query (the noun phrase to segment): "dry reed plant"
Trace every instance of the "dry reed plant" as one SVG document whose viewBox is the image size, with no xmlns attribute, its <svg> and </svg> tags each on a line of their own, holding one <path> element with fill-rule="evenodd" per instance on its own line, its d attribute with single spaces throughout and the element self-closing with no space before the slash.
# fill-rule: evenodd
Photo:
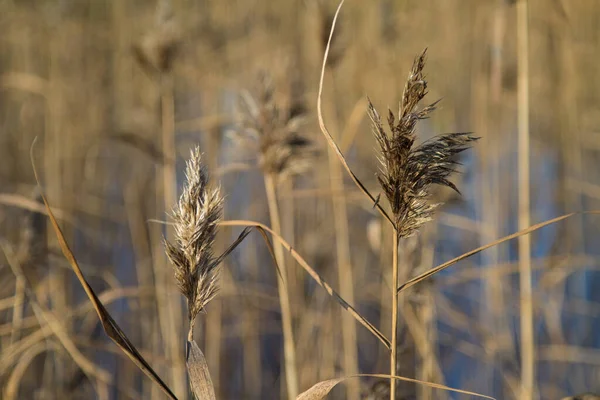
<svg viewBox="0 0 600 400">
<path fill-rule="evenodd" d="M 252 166 L 232 164 L 231 142 L 207 143 L 207 134 L 219 139 L 237 116 L 230 114 L 232 80 L 276 54 L 289 54 L 297 67 L 306 99 L 317 91 L 317 60 L 333 20 L 329 0 L 187 2 L 167 0 L 140 2 L 82 0 L 74 2 L 1 1 L 0 82 L 0 243 L 9 244 L 0 256 L 0 398 L 53 397 L 161 399 L 169 395 L 139 357 L 98 301 L 102 302 L 179 399 L 190 398 L 185 363 L 190 361 L 190 377 L 202 375 L 199 349 L 192 344 L 185 355 L 186 313 L 168 263 L 163 238 L 179 249 L 174 228 L 147 223 L 170 211 L 178 199 L 175 162 L 190 143 L 201 142 L 212 179 L 222 170 L 226 214 L 238 219 L 267 212 L 254 173 L 235 177 Z M 362 134 L 367 92 L 381 113 L 381 127 L 392 137 L 382 107 L 400 97 L 405 77 L 396 71 L 425 45 L 436 56 L 425 66 L 445 100 L 434 121 L 417 124 L 417 130 L 485 132 L 466 182 L 446 178 L 469 195 L 459 204 L 427 195 L 424 207 L 443 200 L 448 207 L 433 209 L 436 222 L 415 229 L 413 238 L 398 240 L 398 280 L 402 282 L 397 317 L 397 375 L 466 387 L 501 398 L 597 398 L 600 357 L 595 332 L 599 314 L 594 288 L 597 283 L 596 215 L 562 213 L 600 208 L 597 163 L 600 146 L 598 109 L 598 2 L 560 2 L 447 0 L 432 8 L 425 3 L 382 0 L 372 7 L 358 1 L 346 2 L 342 30 L 335 33 L 330 48 L 323 102 L 334 140 L 377 201 L 373 136 L 349 134 L 351 124 Z M 375 272 L 372 265 L 391 263 L 392 226 L 382 226 L 375 242 L 380 258 L 366 246 L 364 224 L 373 214 L 373 204 L 348 182 L 333 146 L 328 160 L 298 180 L 273 172 L 289 286 L 300 391 L 318 380 L 350 375 L 348 346 L 358 351 L 359 370 L 388 371 L 390 341 L 367 321 L 379 319 L 383 333 L 391 330 L 389 289 L 392 271 Z M 191 327 L 206 356 L 219 399 L 286 399 L 279 298 L 260 266 L 272 264 L 264 247 L 253 242 L 220 283 L 220 294 L 207 306 L 208 316 Z M 46 220 L 45 207 L 28 196 L 34 186 L 26 151 L 35 135 L 42 138 L 44 190 L 87 279 L 88 302 L 63 257 L 54 236 L 32 220 Z M 369 398 L 390 398 L 390 376 L 351 378 L 327 398 L 350 398 L 353 384 L 374 384 Z M 456 395 L 423 391 L 409 380 L 411 398 L 448 398 Z M 281 111 L 277 127 L 288 125 L 287 108 L 278 101 L 285 89 L 279 86 L 272 94 Z M 146 121 L 125 131 L 119 128 L 141 109 L 149 115 Z M 434 352 L 443 375 L 432 374 L 421 345 Z M 426 243 L 420 263 L 410 252 L 412 240 Z M 260 135 L 253 133 L 247 142 L 261 158 Z M 449 266 L 457 269 L 436 278 L 434 286 L 423 281 Z M 354 125 L 346 112 L 354 103 L 360 117 Z M 377 205 L 393 216 L 384 191 Z M 347 327 L 358 322 L 355 347 Z M 327 295 L 341 304 L 342 323 Z M 102 326 L 125 353 L 103 337 Z M 395 398 L 403 398 L 405 384 L 397 385 Z M 222 249 L 220 231 L 214 249 Z M 357 282 L 354 297 L 346 290 Z M 251 99 L 260 110 L 260 95 Z M 394 126 L 402 117 L 394 111 Z M 332 385 L 320 384 L 321 394 Z M 410 343 L 416 331 L 419 344 Z"/>
<path fill-rule="evenodd" d="M 317 100 L 319 122 L 322 132 L 356 184 L 373 202 L 394 228 L 392 255 L 392 328 L 390 368 L 390 399 L 395 400 L 395 379 L 397 367 L 397 344 L 399 283 L 398 278 L 398 244 L 400 239 L 409 237 L 416 233 L 421 226 L 432 219 L 433 212 L 438 205 L 430 203 L 430 190 L 433 185 L 447 186 L 458 192 L 456 186 L 447 179 L 454 172 L 457 164 L 456 155 L 470 147 L 469 143 L 477 139 L 469 133 L 456 133 L 444 135 L 414 146 L 416 138 L 415 129 L 418 121 L 426 118 L 435 108 L 437 101 L 417 111 L 417 106 L 427 93 L 427 84 L 423 73 L 426 51 L 416 58 L 404 88 L 396 122 L 393 112 L 389 109 L 387 121 L 392 135 L 385 132 L 381 118 L 369 100 L 368 112 L 372 122 L 374 136 L 380 148 L 380 172 L 377 177 L 391 208 L 391 217 L 379 204 L 379 199 L 375 199 L 350 169 L 339 147 L 325 126 L 321 110 L 324 73 L 337 17 L 344 1 L 342 0 L 339 5 L 333 21 L 323 61 L 319 91 Z"/>
<path fill-rule="evenodd" d="M 316 147 L 309 138 L 303 135 L 301 131 L 306 122 L 304 107 L 292 99 L 282 99 L 277 96 L 273 79 L 268 73 L 264 72 L 259 75 L 258 88 L 255 95 L 244 91 L 241 96 L 239 122 L 238 128 L 231 135 L 235 145 L 240 148 L 247 149 L 256 154 L 258 158 L 258 164 L 265 175 L 274 177 L 277 182 L 302 173 L 310 168 L 316 154 Z"/>
<path fill-rule="evenodd" d="M 457 162 L 456 155 L 470 147 L 470 143 L 477 139 L 469 133 L 456 133 L 440 136 L 415 146 L 416 135 L 415 130 L 417 122 L 426 118 L 435 110 L 437 101 L 421 109 L 416 108 L 427 93 L 427 82 L 423 73 L 426 51 L 424 51 L 414 62 L 403 91 L 396 122 L 396 117 L 392 111 L 388 111 L 387 123 L 391 133 L 387 133 L 380 116 L 369 100 L 369 115 L 372 121 L 373 133 L 380 148 L 380 171 L 377 178 L 388 201 L 393 219 L 394 234 L 393 239 L 392 278 L 393 286 L 391 354 L 390 361 L 390 375 L 396 376 L 397 361 L 398 297 L 398 250 L 399 240 L 414 235 L 424 223 L 431 221 L 434 211 L 439 205 L 430 202 L 432 185 L 446 186 L 458 192 L 456 186 L 449 180 L 449 176 L 456 171 Z M 391 381 L 390 399 L 395 399 L 395 383 Z"/>
<path fill-rule="evenodd" d="M 258 94 L 255 98 L 247 92 L 242 95 L 241 103 L 242 113 L 238 128 L 232 135 L 237 147 L 252 149 L 258 155 L 258 163 L 263 173 L 272 229 L 278 234 L 282 233 L 281 220 L 277 196 L 277 184 L 287 178 L 305 172 L 310 166 L 315 154 L 315 148 L 311 141 L 300 133 L 304 117 L 301 107 L 296 107 L 291 101 L 286 104 L 279 102 L 275 95 L 273 82 L 267 74 L 263 73 L 260 77 Z M 299 392 L 298 383 L 298 370 L 293 327 L 293 320 L 290 299 L 289 277 L 285 262 L 284 249 L 277 241 L 274 245 L 276 261 L 280 269 L 278 288 L 283 328 L 284 358 L 287 394 L 290 399 L 295 398 Z"/>
<path fill-rule="evenodd" d="M 218 290 L 217 282 L 220 264 L 224 256 L 215 257 L 213 251 L 218 222 L 222 216 L 223 200 L 219 188 L 210 187 L 208 173 L 201 163 L 200 149 L 196 147 L 191 153 L 191 157 L 186 164 L 186 182 L 178 202 L 172 212 L 174 223 L 176 241 L 174 245 L 165 239 L 165 247 L 166 253 L 174 268 L 175 278 L 178 288 L 187 300 L 189 329 L 187 337 L 188 345 L 188 355 L 187 364 L 192 388 L 197 398 L 215 398 L 212 382 L 202 353 L 195 343 L 193 336 L 196 317 L 215 296 Z"/>
</svg>

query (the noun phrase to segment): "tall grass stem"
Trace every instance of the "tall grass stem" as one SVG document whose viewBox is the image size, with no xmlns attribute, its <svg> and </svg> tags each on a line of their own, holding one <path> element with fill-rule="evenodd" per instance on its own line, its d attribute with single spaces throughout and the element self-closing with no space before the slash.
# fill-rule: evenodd
<svg viewBox="0 0 600 400">
<path fill-rule="evenodd" d="M 519 201 L 518 225 L 520 230 L 530 227 L 530 175 L 529 155 L 530 151 L 529 128 L 529 90 L 528 5 L 527 0 L 520 0 L 517 4 L 517 35 L 518 67 L 518 157 L 519 181 L 518 185 Z M 528 400 L 533 398 L 535 374 L 535 350 L 533 314 L 531 265 L 531 247 L 529 235 L 519 236 L 519 264 L 520 286 L 520 323 L 522 348 L 521 355 L 521 399 Z"/>
<path fill-rule="evenodd" d="M 172 77 L 168 74 L 163 74 L 161 81 L 161 114 L 163 151 L 166 161 L 162 169 L 163 181 L 163 197 L 165 213 L 177 202 L 177 185 L 175 165 L 175 128 L 173 84 Z M 181 344 L 183 320 L 181 316 L 181 309 L 179 300 L 169 294 L 175 291 L 175 286 L 171 279 L 161 279 L 156 285 L 165 285 L 164 301 L 167 312 L 162 315 L 161 322 L 164 326 L 163 331 L 167 335 L 164 339 L 168 349 L 167 353 L 173 361 L 172 378 L 172 387 L 175 393 L 180 396 L 187 392 L 185 365 Z M 157 265 L 161 277 L 166 275 L 162 265 Z M 165 229 L 167 230 L 166 234 L 167 238 L 172 228 L 167 225 Z M 159 264 L 164 258 L 164 254 L 160 254 Z"/>
<path fill-rule="evenodd" d="M 393 232 L 392 265 L 392 284 L 393 282 L 392 291 L 393 295 L 392 312 L 392 322 L 391 345 L 390 368 L 390 375 L 396 376 L 397 364 L 397 341 L 398 319 L 398 308 L 399 292 L 395 289 L 399 286 L 398 277 L 398 233 L 395 228 Z M 396 386 L 395 379 L 390 379 L 390 400 L 395 400 Z"/>
<path fill-rule="evenodd" d="M 277 263 L 281 273 L 278 280 L 278 290 L 281 312 L 283 330 L 284 352 L 284 361 L 288 399 L 296 399 L 298 392 L 298 379 L 295 346 L 293 334 L 291 309 L 288 288 L 288 274 L 285 265 L 285 259 L 283 247 L 280 242 L 274 242 L 274 250 Z M 276 177 L 274 174 L 265 174 L 264 178 L 271 225 L 274 231 L 281 234 L 281 225 L 277 199 L 275 183 Z"/>
</svg>

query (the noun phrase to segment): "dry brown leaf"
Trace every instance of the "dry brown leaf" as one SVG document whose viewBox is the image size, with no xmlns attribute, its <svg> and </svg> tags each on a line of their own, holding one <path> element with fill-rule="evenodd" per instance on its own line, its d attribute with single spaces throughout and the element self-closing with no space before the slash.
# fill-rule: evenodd
<svg viewBox="0 0 600 400">
<path fill-rule="evenodd" d="M 145 360 L 111 316 L 100 301 L 95 293 L 85 278 L 54 216 L 42 189 L 35 165 L 33 156 L 34 140 L 30 153 L 31 161 L 36 181 L 40 189 L 40 193 L 46 208 L 50 220 L 64 256 L 69 262 L 79 281 L 95 309 L 106 333 L 129 358 L 135 363 L 137 367 L 159 386 L 169 398 L 177 400 L 177 398 L 165 383 L 161 379 Z"/>
<path fill-rule="evenodd" d="M 322 399 L 329 394 L 329 393 L 335 386 L 347 378 L 336 378 L 331 380 L 322 381 L 316 384 L 306 391 L 300 394 L 297 398 L 297 400 L 315 400 Z"/>
<path fill-rule="evenodd" d="M 219 263 L 223 261 L 225 257 L 229 255 L 245 238 L 250 232 L 252 228 L 258 230 L 267 245 L 270 255 L 274 262 L 276 270 L 280 278 L 282 277 L 281 271 L 279 266 L 277 263 L 275 255 L 274 250 L 266 232 L 261 226 L 255 225 L 247 226 L 233 243 L 216 259 L 215 263 Z M 148 222 L 155 223 L 167 225 L 175 225 L 172 223 L 154 219 L 149 219 Z M 246 226 L 241 224 L 230 224 L 219 222 L 219 225 L 232 226 Z M 231 221 L 224 221 L 227 222 L 233 222 Z"/>
<path fill-rule="evenodd" d="M 21 195 L 12 193 L 0 193 L 0 204 L 17 207 L 33 212 L 47 214 L 45 207 L 36 201 Z M 75 223 L 75 218 L 72 216 L 61 210 L 55 210 L 55 214 L 58 219 L 73 224 Z"/>
<path fill-rule="evenodd" d="M 348 379 L 362 377 L 391 378 L 403 381 L 411 382 L 438 389 L 489 399 L 495 400 L 493 399 L 495 398 L 469 391 L 451 388 L 444 385 L 427 382 L 415 379 L 408 378 L 383 374 L 359 374 L 340 378 L 336 378 L 320 382 L 316 384 L 306 391 L 300 394 L 295 400 L 321 400 L 339 383 Z"/>
<path fill-rule="evenodd" d="M 563 215 L 531 226 L 530 227 L 494 241 L 485 245 L 470 251 L 425 272 L 409 280 L 398 288 L 398 292 L 405 290 L 414 285 L 453 265 L 460 261 L 487 249 L 515 238 L 535 231 L 547 226 L 580 214 L 600 214 L 600 211 L 586 211 L 582 212 L 576 212 Z"/>
<path fill-rule="evenodd" d="M 193 392 L 196 399 L 201 400 L 215 400 L 216 398 L 212 382 L 206 360 L 201 350 L 194 340 L 187 342 L 187 346 L 186 363 L 190 380 L 190 384 Z"/>
<path fill-rule="evenodd" d="M 372 324 L 365 318 L 353 307 L 348 303 L 321 277 L 283 238 L 267 226 L 258 222 L 246 220 L 230 220 L 228 221 L 221 221 L 218 225 L 227 226 L 246 226 L 255 227 L 268 232 L 283 245 L 306 272 L 332 297 L 359 322 L 378 338 L 384 344 L 389 351 L 390 347 L 390 341 Z M 267 241 L 269 249 L 272 253 L 268 239 Z"/>
</svg>

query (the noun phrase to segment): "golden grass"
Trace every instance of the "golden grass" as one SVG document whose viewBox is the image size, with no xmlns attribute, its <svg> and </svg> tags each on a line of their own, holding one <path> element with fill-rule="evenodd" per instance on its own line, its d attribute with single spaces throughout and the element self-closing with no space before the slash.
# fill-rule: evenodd
<svg viewBox="0 0 600 400">
<path fill-rule="evenodd" d="M 0 73 L 0 242 L 4 255 L 0 261 L 0 376 L 1 398 L 192 398 L 367 398 L 447 399 L 452 388 L 504 398 L 561 398 L 599 390 L 593 381 L 600 368 L 597 349 L 586 341 L 599 314 L 581 279 L 585 273 L 590 282 L 598 268 L 593 247 L 596 211 L 600 207 L 596 168 L 597 137 L 597 5 L 589 2 L 489 2 L 449 0 L 435 7 L 384 0 L 371 6 L 348 0 L 341 15 L 326 1 L 172 2 L 135 4 L 112 0 L 101 5 L 94 1 L 70 2 L 63 7 L 0 1 L 2 31 Z M 191 193 L 182 176 L 183 161 L 196 145 L 222 194 L 223 219 L 196 228 L 213 238 L 201 246 L 193 234 L 180 243 L 176 229 L 195 219 L 169 217 L 180 193 Z M 458 174 L 448 181 L 453 165 L 444 149 L 462 149 L 472 137 L 464 133 L 461 143 L 428 139 L 428 133 L 471 130 L 483 138 L 472 151 L 478 161 L 468 164 L 468 185 Z M 27 153 L 35 136 L 40 137 L 38 170 L 49 205 L 36 197 L 34 174 Z M 410 125 L 432 109 L 418 105 L 429 80 L 432 99 L 445 98 L 431 119 Z M 254 91 L 257 69 L 272 75 L 274 85 Z M 429 47 L 426 77 L 419 56 L 407 82 L 403 71 L 411 71 L 411 60 Z M 375 110 L 399 102 L 391 123 Z M 463 189 L 467 203 L 430 182 Z M 199 197 L 195 191 L 181 210 L 195 214 Z M 176 279 L 164 253 L 164 238 L 177 267 Z M 474 204 L 476 209 L 457 216 L 451 208 Z M 515 207 L 517 196 L 523 199 L 517 228 Z M 454 370 L 459 359 L 473 376 Z M 553 249 L 540 240 L 552 230 Z M 508 249 L 519 240 L 519 257 Z M 404 174 L 424 167 L 429 174 Z M 233 227 L 247 228 L 236 238 Z"/>
</svg>

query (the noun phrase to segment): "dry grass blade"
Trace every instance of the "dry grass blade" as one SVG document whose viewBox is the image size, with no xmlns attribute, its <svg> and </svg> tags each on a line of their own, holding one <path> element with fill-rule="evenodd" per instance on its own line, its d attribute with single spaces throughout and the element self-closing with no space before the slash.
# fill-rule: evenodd
<svg viewBox="0 0 600 400">
<path fill-rule="evenodd" d="M 85 278 L 56 220 L 41 187 L 33 156 L 34 140 L 30 153 L 31 161 L 36 181 L 40 189 L 41 196 L 45 205 L 48 215 L 56 235 L 63 254 L 69 262 L 79 281 L 93 305 L 99 317 L 106 334 L 120 347 L 136 365 L 142 371 L 152 380 L 172 399 L 178 399 L 144 359 L 110 315 L 98 298 Z"/>
<path fill-rule="evenodd" d="M 47 214 L 45 207 L 36 201 L 21 195 L 16 194 L 4 193 L 0 193 L 0 204 L 17 207 L 33 212 Z M 75 218 L 61 210 L 55 210 L 55 215 L 59 220 L 63 220 L 69 223 L 74 224 L 75 222 Z"/>
<path fill-rule="evenodd" d="M 0 87 L 7 88 L 13 88 L 41 95 L 41 96 L 46 97 L 49 91 L 50 86 L 48 81 L 35 75 L 21 72 L 11 72 L 0 75 Z"/>
<path fill-rule="evenodd" d="M 381 206 L 377 200 L 362 183 L 351 170 L 341 150 L 325 126 L 322 113 L 322 100 L 323 84 L 326 64 L 331 42 L 335 28 L 336 22 L 344 0 L 342 0 L 339 5 L 334 16 L 328 41 L 323 60 L 320 79 L 317 101 L 317 110 L 319 125 L 322 132 L 331 148 L 333 149 L 354 182 L 360 189 L 363 193 L 367 195 L 382 215 L 395 227 L 395 225 L 393 221 L 387 213 Z"/>
<path fill-rule="evenodd" d="M 203 400 L 215 400 L 216 398 L 212 382 L 205 357 L 200 349 L 194 340 L 187 342 L 186 364 L 190 380 L 191 387 L 196 399 Z"/>
<path fill-rule="evenodd" d="M 533 225 L 528 228 L 496 240 L 490 243 L 470 251 L 425 272 L 409 280 L 398 288 L 398 292 L 405 290 L 414 285 L 453 265 L 460 261 L 487 249 L 495 246 L 523 235 L 525 235 L 547 226 L 569 218 L 576 215 L 585 214 L 600 214 L 600 211 L 585 211 L 583 212 L 575 212 L 563 215 L 537 224 Z"/>
<path fill-rule="evenodd" d="M 240 244 L 246 237 L 250 232 L 252 227 L 248 227 L 243 230 L 235 241 L 231 244 L 229 246 L 224 252 L 213 261 L 215 264 L 219 264 Z"/>
<path fill-rule="evenodd" d="M 484 398 L 494 400 L 494 398 L 492 397 L 469 391 L 451 388 L 447 386 L 404 377 L 381 374 L 359 374 L 346 377 L 336 378 L 320 382 L 316 384 L 306 391 L 300 394 L 295 400 L 318 400 L 322 399 L 338 384 L 345 380 L 354 378 L 365 377 L 371 377 L 393 379 L 415 383 L 433 388 Z"/>
<path fill-rule="evenodd" d="M 36 301 L 35 296 L 30 288 L 30 285 L 25 285 L 24 290 L 30 300 L 30 304 L 37 318 L 40 322 L 45 321 L 52 332 L 63 346 L 67 352 L 72 358 L 76 364 L 85 374 L 91 378 L 96 378 L 97 382 L 103 385 L 113 384 L 109 372 L 98 366 L 79 351 L 72 338 L 65 329 L 63 325 L 55 314 L 45 309 Z M 16 277 L 26 281 L 27 279 L 10 248 L 4 243 L 0 241 L 0 246 L 5 255 L 8 262 Z"/>
<path fill-rule="evenodd" d="M 351 305 L 344 300 L 306 261 L 279 235 L 265 225 L 258 222 L 246 220 L 231 220 L 218 223 L 223 226 L 245 226 L 256 227 L 257 229 L 267 231 L 285 247 L 305 271 L 332 297 L 345 309 L 360 323 L 372 333 L 385 345 L 388 350 L 391 349 L 390 342 L 376 327 L 367 320 Z"/>
<path fill-rule="evenodd" d="M 565 397 L 560 400 L 600 400 L 600 395 L 595 394 L 591 393 L 585 393 L 577 395 Z"/>
<path fill-rule="evenodd" d="M 35 358 L 40 354 L 46 351 L 52 344 L 52 342 L 48 341 L 46 342 L 40 342 L 34 345 L 24 352 L 16 365 L 13 369 L 9 378 L 5 385 L 2 394 L 4 399 L 9 400 L 18 399 L 19 385 L 27 369 Z"/>
<path fill-rule="evenodd" d="M 281 271 L 277 263 L 275 255 L 274 250 L 266 232 L 261 226 L 251 225 L 253 226 L 247 226 L 238 237 L 219 258 L 217 259 L 221 261 L 237 247 L 250 232 L 250 229 L 254 228 L 257 229 L 262 236 L 267 245 L 270 255 L 275 263 L 275 267 L 279 276 L 281 277 Z M 149 219 L 148 222 L 155 223 L 170 225 L 174 224 L 172 223 L 154 219 Z M 231 226 L 246 226 L 241 224 L 228 224 L 222 221 L 218 225 Z M 228 222 L 233 222 L 231 221 L 225 221 Z"/>
</svg>

